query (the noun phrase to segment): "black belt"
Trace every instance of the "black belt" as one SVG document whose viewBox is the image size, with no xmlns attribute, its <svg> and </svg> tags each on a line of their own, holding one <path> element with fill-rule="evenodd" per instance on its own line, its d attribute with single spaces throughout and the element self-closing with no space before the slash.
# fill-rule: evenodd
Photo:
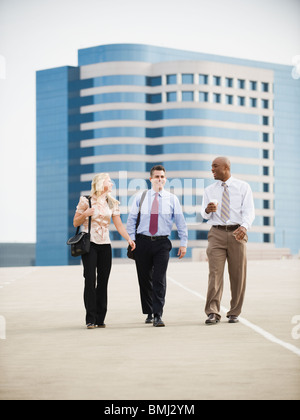
<svg viewBox="0 0 300 420">
<path fill-rule="evenodd" d="M 239 228 L 241 226 L 239 225 L 213 225 L 213 227 L 221 230 L 229 231 L 233 231 Z"/>
<path fill-rule="evenodd" d="M 154 241 L 159 240 L 166 239 L 169 237 L 167 236 L 149 236 L 141 234 L 138 234 L 137 237 L 140 237 L 145 238 L 149 240 Z"/>
</svg>

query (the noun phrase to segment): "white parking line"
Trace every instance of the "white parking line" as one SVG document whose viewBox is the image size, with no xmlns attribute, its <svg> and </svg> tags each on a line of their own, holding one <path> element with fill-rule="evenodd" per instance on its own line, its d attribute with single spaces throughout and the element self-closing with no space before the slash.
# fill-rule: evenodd
<svg viewBox="0 0 300 420">
<path fill-rule="evenodd" d="M 283 341 L 279 339 L 270 333 L 266 331 L 260 327 L 252 323 L 245 318 L 239 317 L 239 322 L 248 327 L 268 340 L 292 352 L 300 357 L 300 349 L 293 345 Z M 205 302 L 206 298 L 199 293 L 185 286 L 179 282 L 168 276 L 168 280 L 190 293 L 196 296 Z M 227 307 L 221 306 L 221 311 L 227 314 L 228 310 Z"/>
</svg>

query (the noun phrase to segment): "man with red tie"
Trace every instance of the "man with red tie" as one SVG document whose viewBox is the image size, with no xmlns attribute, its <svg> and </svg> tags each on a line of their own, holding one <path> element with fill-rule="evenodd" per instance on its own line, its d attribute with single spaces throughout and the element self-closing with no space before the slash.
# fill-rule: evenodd
<svg viewBox="0 0 300 420">
<path fill-rule="evenodd" d="M 168 238 L 171 233 L 174 222 L 177 227 L 179 237 L 181 242 L 178 254 L 179 260 L 186 256 L 188 236 L 187 228 L 180 203 L 176 196 L 163 189 L 166 183 L 166 172 L 164 166 L 158 165 L 152 168 L 150 174 L 150 180 L 153 187 L 145 195 L 141 194 L 137 195 L 133 203 L 127 222 L 127 230 L 131 238 L 136 241 L 135 259 L 140 289 L 141 301 L 143 313 L 148 315 L 146 321 L 147 325 L 153 322 L 153 326 L 158 327 L 164 327 L 165 325 L 162 319 L 163 310 L 165 302 L 166 288 L 166 275 L 172 244 Z M 141 204 L 140 222 L 136 233 L 136 222 Z M 142 195 L 144 199 L 141 203 Z"/>
</svg>

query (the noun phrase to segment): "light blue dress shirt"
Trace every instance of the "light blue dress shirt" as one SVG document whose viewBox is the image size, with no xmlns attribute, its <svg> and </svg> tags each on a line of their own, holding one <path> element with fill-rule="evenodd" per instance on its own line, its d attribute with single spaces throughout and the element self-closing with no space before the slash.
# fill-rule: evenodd
<svg viewBox="0 0 300 420">
<path fill-rule="evenodd" d="M 188 239 L 188 232 L 187 227 L 179 200 L 175 195 L 164 190 L 159 192 L 159 208 L 158 231 L 154 236 L 170 236 L 174 222 L 176 224 L 180 241 L 180 246 L 187 247 Z M 152 236 L 149 231 L 150 219 L 152 205 L 156 192 L 151 188 L 146 195 L 141 210 L 141 218 L 137 233 L 148 236 Z M 127 231 L 133 241 L 135 238 L 135 232 L 137 216 L 139 211 L 139 207 L 142 195 L 142 193 L 139 193 L 134 200 L 131 210 L 128 217 L 127 226 Z"/>
</svg>

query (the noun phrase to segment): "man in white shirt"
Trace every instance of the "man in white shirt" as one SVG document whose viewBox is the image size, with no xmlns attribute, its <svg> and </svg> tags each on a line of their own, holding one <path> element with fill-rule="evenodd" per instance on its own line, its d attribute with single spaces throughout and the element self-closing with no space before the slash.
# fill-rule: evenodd
<svg viewBox="0 0 300 420">
<path fill-rule="evenodd" d="M 220 308 L 223 289 L 225 263 L 227 259 L 230 279 L 232 300 L 230 310 L 227 314 L 230 323 L 236 323 L 241 312 L 246 288 L 246 275 L 247 267 L 246 244 L 248 239 L 247 232 L 255 219 L 255 213 L 252 190 L 248 184 L 231 176 L 231 163 L 226 157 L 217 157 L 212 164 L 212 172 L 217 182 L 206 188 L 204 194 L 201 213 L 203 218 L 208 220 L 208 224 L 212 225 L 208 238 L 207 254 L 209 263 L 209 281 L 205 311 L 208 316 L 206 324 L 210 325 L 218 323 L 221 319 Z"/>
</svg>

